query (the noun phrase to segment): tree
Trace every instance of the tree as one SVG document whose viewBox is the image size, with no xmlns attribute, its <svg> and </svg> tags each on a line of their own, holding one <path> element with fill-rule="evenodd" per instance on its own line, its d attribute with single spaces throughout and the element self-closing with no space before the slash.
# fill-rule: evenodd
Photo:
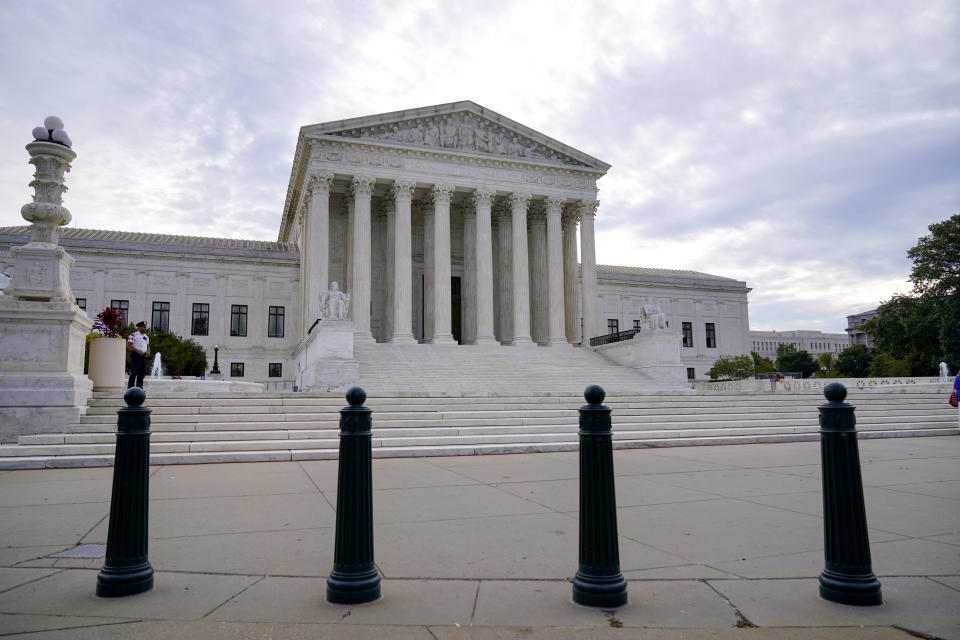
<svg viewBox="0 0 960 640">
<path fill-rule="evenodd" d="M 923 297 L 899 295 L 878 307 L 878 316 L 865 323 L 864 330 L 871 335 L 877 350 L 886 354 L 892 359 L 904 362 L 909 370 L 906 375 L 935 375 L 943 354 L 940 337 L 942 321 L 938 304 Z"/>
<path fill-rule="evenodd" d="M 754 374 L 771 373 L 776 371 L 774 364 L 770 359 L 762 356 L 754 350 L 750 353 L 754 363 Z"/>
<path fill-rule="evenodd" d="M 835 360 L 834 355 L 828 352 L 823 352 L 817 359 L 818 364 L 819 366 L 818 377 L 834 377 L 835 371 Z"/>
<path fill-rule="evenodd" d="M 930 235 L 920 237 L 916 246 L 908 250 L 907 254 L 914 264 L 909 278 L 914 285 L 914 292 L 920 296 L 933 297 L 955 296 L 960 294 L 960 213 L 946 220 L 929 225 Z"/>
<path fill-rule="evenodd" d="M 910 365 L 904 360 L 899 360 L 894 358 L 887 353 L 880 351 L 876 351 L 870 363 L 869 372 L 870 377 L 892 377 L 907 376 L 911 375 Z"/>
<path fill-rule="evenodd" d="M 169 332 L 149 332 L 150 339 L 151 353 L 160 354 L 165 375 L 196 376 L 204 375 L 207 365 L 205 349 L 198 343 L 191 339 L 186 339 Z"/>
<path fill-rule="evenodd" d="M 795 345 L 787 343 L 780 343 L 777 349 L 778 355 L 776 363 L 777 370 L 783 372 L 795 372 L 800 373 L 802 378 L 807 378 L 819 370 L 819 365 L 806 350 L 798 350 Z"/>
<path fill-rule="evenodd" d="M 718 359 L 707 373 L 712 380 L 737 380 L 751 378 L 754 374 L 754 361 L 750 356 L 743 355 L 731 357 L 724 356 Z"/>
<path fill-rule="evenodd" d="M 850 377 L 865 377 L 869 376 L 870 364 L 873 357 L 873 352 L 864 345 L 855 345 L 842 351 L 838 356 L 836 362 L 836 370 L 841 376 Z"/>
</svg>

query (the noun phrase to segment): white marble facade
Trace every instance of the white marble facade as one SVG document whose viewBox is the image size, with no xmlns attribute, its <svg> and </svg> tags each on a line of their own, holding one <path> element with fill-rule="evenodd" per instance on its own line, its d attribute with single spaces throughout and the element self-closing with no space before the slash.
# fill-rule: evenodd
<svg viewBox="0 0 960 640">
<path fill-rule="evenodd" d="M 128 303 L 128 319 L 153 324 L 154 302 L 169 303 L 169 330 L 202 343 L 212 364 L 213 346 L 218 344 L 220 370 L 229 378 L 232 363 L 244 363 L 242 379 L 269 382 L 271 365 L 280 365 L 279 382 L 293 379 L 292 355 L 321 311 L 322 294 L 334 280 L 349 297 L 356 341 L 562 348 L 608 332 L 608 321 L 617 318 L 620 330 L 630 329 L 639 304 L 656 301 L 678 332 L 683 321 L 695 327 L 694 346 L 682 348 L 683 362 L 701 377 L 719 355 L 749 354 L 746 287 L 743 282 L 691 272 L 598 266 L 592 223 L 598 214 L 597 183 L 610 165 L 471 102 L 456 103 L 303 127 L 299 136 L 277 242 L 198 238 L 64 228 L 60 244 L 76 259 L 70 275 L 73 292 L 92 316 L 117 299 Z M 24 228 L 0 229 L 0 271 L 10 273 L 14 263 L 8 249 L 23 242 Z M 194 335 L 193 308 L 207 304 L 208 327 L 205 335 Z M 231 311 L 245 306 L 246 335 L 231 335 Z M 270 308 L 284 310 L 283 336 L 270 335 Z M 714 347 L 702 346 L 705 323 L 714 323 Z"/>
</svg>

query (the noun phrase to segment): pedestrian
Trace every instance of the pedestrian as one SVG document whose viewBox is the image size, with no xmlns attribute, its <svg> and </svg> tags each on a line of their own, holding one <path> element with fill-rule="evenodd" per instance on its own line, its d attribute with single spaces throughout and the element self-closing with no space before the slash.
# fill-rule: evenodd
<svg viewBox="0 0 960 640">
<path fill-rule="evenodd" d="M 128 383 L 128 389 L 135 386 L 143 388 L 143 381 L 146 371 L 147 359 L 150 354 L 149 337 L 147 334 L 147 327 L 145 322 L 141 321 L 136 324 L 137 330 L 127 338 L 127 350 L 131 352 L 130 361 L 130 375 Z"/>
<path fill-rule="evenodd" d="M 954 381 L 954 392 L 959 401 L 960 399 L 960 370 L 959 368 Z M 958 407 L 958 427 L 960 427 L 960 407 Z"/>
</svg>

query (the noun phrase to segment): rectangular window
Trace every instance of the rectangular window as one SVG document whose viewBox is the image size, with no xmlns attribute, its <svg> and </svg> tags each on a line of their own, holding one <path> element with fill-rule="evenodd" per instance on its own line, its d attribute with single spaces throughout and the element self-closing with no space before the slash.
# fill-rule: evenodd
<svg viewBox="0 0 960 640">
<path fill-rule="evenodd" d="M 693 347 L 693 343 L 692 322 L 682 322 L 682 334 L 683 338 L 682 345 L 684 347 Z"/>
<path fill-rule="evenodd" d="M 282 377 L 282 363 L 268 363 L 268 377 Z"/>
<path fill-rule="evenodd" d="M 76 304 L 80 309 L 85 311 L 87 306 L 86 303 L 86 298 L 76 298 Z"/>
<path fill-rule="evenodd" d="M 691 381 L 695 379 L 695 368 L 689 367 L 691 368 L 687 368 L 687 379 Z"/>
<path fill-rule="evenodd" d="M 280 338 L 284 337 L 284 331 L 285 309 L 283 306 L 268 306 L 268 337 L 276 337 Z"/>
<path fill-rule="evenodd" d="M 231 305 L 231 323 L 230 336 L 247 336 L 247 305 Z"/>
<path fill-rule="evenodd" d="M 209 327 L 209 303 L 193 303 L 192 308 L 192 312 L 191 335 L 208 335 Z"/>
<path fill-rule="evenodd" d="M 109 307 L 120 312 L 121 320 L 121 324 L 125 327 L 128 323 L 129 300 L 112 299 Z"/>
<path fill-rule="evenodd" d="M 716 348 L 717 344 L 716 342 L 715 323 L 705 323 L 706 343 L 706 348 Z"/>
<path fill-rule="evenodd" d="M 231 377 L 244 377 L 244 362 L 232 362 L 230 366 L 230 373 Z"/>
<path fill-rule="evenodd" d="M 633 329 L 639 331 L 641 328 L 641 320 L 637 319 L 633 320 Z"/>
<path fill-rule="evenodd" d="M 619 332 L 619 324 L 618 319 L 608 319 L 608 334 L 613 334 Z"/>
<path fill-rule="evenodd" d="M 170 302 L 153 301 L 152 305 L 151 330 L 157 332 L 161 331 L 164 332 L 169 332 L 169 322 Z"/>
</svg>

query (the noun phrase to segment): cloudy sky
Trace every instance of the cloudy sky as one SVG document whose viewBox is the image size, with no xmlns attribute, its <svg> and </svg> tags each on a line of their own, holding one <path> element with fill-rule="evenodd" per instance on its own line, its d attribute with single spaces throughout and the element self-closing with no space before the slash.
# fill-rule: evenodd
<svg viewBox="0 0 960 640">
<path fill-rule="evenodd" d="M 205 2 L 10 1 L 0 2 L 0 226 L 24 224 L 18 209 L 30 199 L 31 170 L 23 146 L 46 115 L 61 116 L 78 152 L 65 202 L 77 227 L 266 239 L 276 239 L 298 129 L 301 125 L 469 99 L 614 165 L 601 182 L 597 229 L 598 260 L 603 263 L 699 270 L 744 280 L 750 287 L 751 328 L 843 330 L 846 317 L 909 289 L 906 252 L 930 224 L 960 212 L 960 7 L 956 0 L 695 2 L 479 1 Z"/>
</svg>

